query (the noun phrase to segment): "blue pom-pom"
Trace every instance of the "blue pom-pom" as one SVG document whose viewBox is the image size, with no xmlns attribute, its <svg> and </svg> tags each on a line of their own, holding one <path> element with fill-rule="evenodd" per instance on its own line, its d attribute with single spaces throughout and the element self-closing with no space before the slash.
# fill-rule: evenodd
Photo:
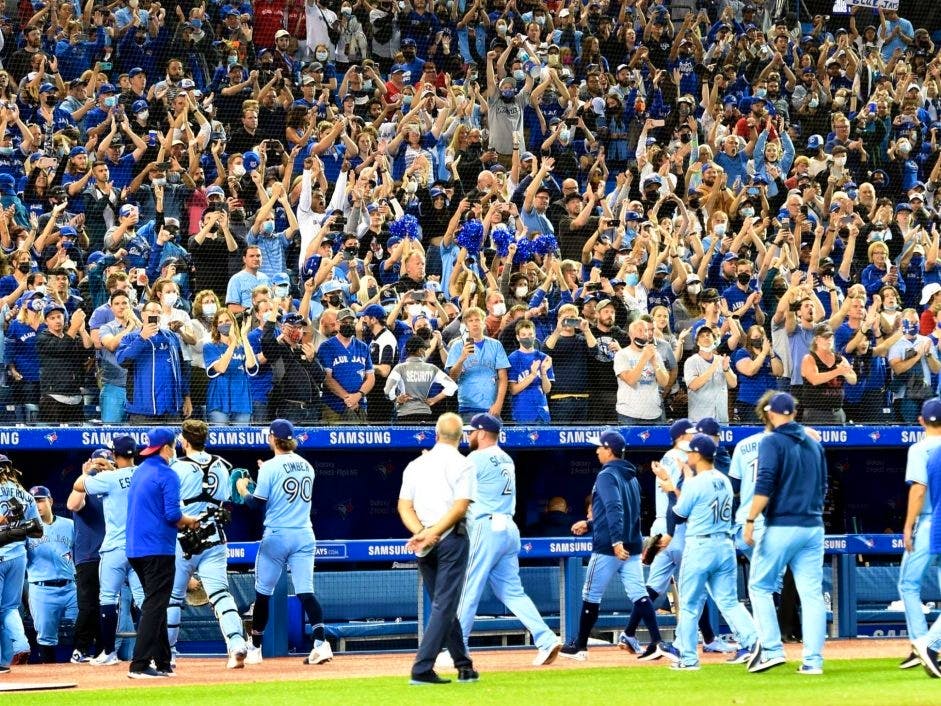
<svg viewBox="0 0 941 706">
<path fill-rule="evenodd" d="M 554 235 L 548 234 L 541 234 L 534 239 L 533 243 L 534 251 L 541 255 L 553 254 L 557 252 L 558 248 L 558 244 Z"/>
<path fill-rule="evenodd" d="M 505 224 L 499 224 L 491 230 L 491 238 L 498 255 L 504 259 L 508 254 L 509 245 L 514 238 Z"/>
<path fill-rule="evenodd" d="M 534 247 L 534 241 L 527 238 L 521 238 L 517 243 L 517 250 L 514 259 L 514 264 L 521 265 L 531 260 L 535 252 Z"/>
<path fill-rule="evenodd" d="M 411 215 L 405 215 L 400 218 L 395 220 L 390 224 L 389 229 L 390 235 L 402 238 L 421 239 L 420 226 L 416 218 Z"/>
<path fill-rule="evenodd" d="M 476 219 L 472 219 L 465 222 L 455 240 L 458 245 L 463 248 L 470 254 L 478 253 L 482 245 L 483 226 L 481 221 Z"/>
</svg>

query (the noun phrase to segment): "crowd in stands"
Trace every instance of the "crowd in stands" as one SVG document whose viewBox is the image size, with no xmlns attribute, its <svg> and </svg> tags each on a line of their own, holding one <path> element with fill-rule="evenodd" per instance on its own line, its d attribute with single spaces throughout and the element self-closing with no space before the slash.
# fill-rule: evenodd
<svg viewBox="0 0 941 706">
<path fill-rule="evenodd" d="M 914 422 L 922 401 L 940 391 L 941 272 L 936 191 L 941 182 L 941 63 L 932 25 L 916 27 L 896 11 L 851 7 L 841 16 L 777 16 L 781 3 L 728 0 L 571 0 L 261 0 L 236 4 L 138 0 L 23 2 L 0 22 L 0 249 L 4 400 L 20 422 L 164 423 L 196 415 L 215 424 L 264 423 L 277 415 L 299 423 L 425 423 L 450 408 L 467 417 L 486 410 L 519 424 L 661 424 L 678 417 L 754 423 L 754 404 L 769 387 L 790 391 L 800 399 L 804 420 L 815 424 Z"/>
</svg>

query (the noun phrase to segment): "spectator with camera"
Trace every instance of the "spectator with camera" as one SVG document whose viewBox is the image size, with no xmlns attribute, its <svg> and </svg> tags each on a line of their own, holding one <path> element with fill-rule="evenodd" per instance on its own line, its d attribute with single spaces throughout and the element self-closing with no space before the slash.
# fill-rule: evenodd
<svg viewBox="0 0 941 706">
<path fill-rule="evenodd" d="M 891 393 L 897 420 L 909 424 L 916 422 L 923 401 L 934 395 L 931 385 L 931 375 L 941 373 L 941 364 L 937 349 L 930 338 L 920 335 L 917 311 L 907 308 L 901 315 L 901 330 L 903 335 L 891 346 L 888 355 L 888 361 L 892 371 Z"/>
<path fill-rule="evenodd" d="M 197 231 L 189 240 L 187 248 L 192 258 L 194 271 L 192 288 L 196 291 L 210 289 L 221 299 L 225 298 L 229 279 L 228 268 L 223 266 L 231 254 L 238 253 L 240 246 L 238 239 L 234 236 L 230 227 L 228 213 L 214 206 L 210 200 L 210 208 L 204 211 L 197 222 L 199 226 Z M 220 187 L 210 187 L 207 196 L 214 190 L 218 190 L 219 197 L 224 195 Z"/>
<path fill-rule="evenodd" d="M 11 387 L 11 401 L 15 404 L 16 418 L 19 423 L 35 421 L 39 411 L 40 389 L 40 363 L 36 344 L 41 327 L 44 323 L 43 312 L 47 304 L 42 293 L 37 291 L 29 291 L 18 300 L 16 317 L 8 323 L 5 334 L 5 352 L 6 368 Z"/>
<path fill-rule="evenodd" d="M 462 320 L 467 334 L 451 342 L 445 369 L 458 385 L 459 414 L 467 421 L 475 414 L 482 412 L 499 415 L 502 411 L 508 384 L 508 370 L 510 366 L 505 351 L 498 341 L 485 336 L 484 321 L 485 315 L 482 309 L 473 306 L 464 310 Z"/>
<path fill-rule="evenodd" d="M 127 292 L 122 288 L 117 288 L 110 294 L 109 303 L 112 319 L 98 328 L 97 333 L 99 345 L 98 357 L 101 386 L 99 397 L 100 418 L 103 423 L 120 424 L 126 420 L 127 386 L 128 370 L 117 361 L 116 351 L 125 337 L 141 328 L 141 322 L 137 319 Z"/>
<path fill-rule="evenodd" d="M 578 316 L 578 308 L 573 304 L 564 304 L 559 308 L 556 327 L 544 342 L 544 349 L 552 355 L 553 367 L 556 371 L 556 379 L 548 399 L 550 420 L 558 424 L 574 424 L 587 422 L 589 418 L 589 360 L 595 355 L 598 343 L 587 320 Z"/>
<path fill-rule="evenodd" d="M 38 332 L 36 343 L 40 378 L 39 421 L 45 423 L 84 422 L 82 386 L 84 365 L 87 356 L 86 350 L 92 348 L 92 341 L 85 327 L 85 313 L 80 308 L 71 315 L 68 328 L 66 328 L 66 311 L 63 306 L 54 303 L 47 306 L 43 312 L 46 328 Z"/>
<path fill-rule="evenodd" d="M 276 321 L 278 314 L 273 308 L 264 313 L 264 325 L 261 341 L 262 355 L 273 371 L 272 389 L 268 401 L 268 416 L 287 419 L 298 424 L 310 424 L 319 422 L 321 418 L 321 388 L 325 379 L 325 373 L 317 358 L 317 353 L 309 321 L 297 313 L 288 313 L 281 318 L 279 330 Z"/>
</svg>

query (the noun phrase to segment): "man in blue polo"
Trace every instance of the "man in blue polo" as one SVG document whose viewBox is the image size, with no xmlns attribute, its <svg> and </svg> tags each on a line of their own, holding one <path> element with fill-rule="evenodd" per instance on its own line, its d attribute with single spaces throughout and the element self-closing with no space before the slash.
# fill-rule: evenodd
<svg viewBox="0 0 941 706">
<path fill-rule="evenodd" d="M 368 344 L 356 338 L 356 317 L 352 309 L 344 308 L 337 311 L 338 333 L 324 342 L 318 350 L 317 357 L 326 374 L 322 418 L 327 424 L 366 423 L 366 397 L 375 383 L 375 374 Z"/>
</svg>

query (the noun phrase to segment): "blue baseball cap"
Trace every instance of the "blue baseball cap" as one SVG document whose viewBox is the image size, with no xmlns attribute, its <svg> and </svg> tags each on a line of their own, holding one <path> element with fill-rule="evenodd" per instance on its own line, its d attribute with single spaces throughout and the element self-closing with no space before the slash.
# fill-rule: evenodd
<svg viewBox="0 0 941 706">
<path fill-rule="evenodd" d="M 921 407 L 921 416 L 924 421 L 936 422 L 941 420 L 941 398 L 936 397 L 926 400 Z"/>
<path fill-rule="evenodd" d="M 492 433 L 499 433 L 503 425 L 499 417 L 488 413 L 478 413 L 472 417 L 469 425 L 465 426 L 465 430 L 469 431 L 474 430 L 480 430 Z"/>
<path fill-rule="evenodd" d="M 429 192 L 432 199 L 439 197 L 445 197 L 446 195 L 445 191 L 438 187 L 434 187 Z"/>
<path fill-rule="evenodd" d="M 273 435 L 276 439 L 285 440 L 289 440 L 293 439 L 294 433 L 294 426 L 290 421 L 283 419 L 274 419 L 269 426 L 269 434 Z"/>
<path fill-rule="evenodd" d="M 669 432 L 672 440 L 674 444 L 679 437 L 696 431 L 695 425 L 687 418 L 682 418 L 675 421 L 670 427 Z"/>
<path fill-rule="evenodd" d="M 243 154 L 243 165 L 246 171 L 252 171 L 256 169 L 260 166 L 261 160 L 257 152 L 253 151 L 248 151 Z"/>
<path fill-rule="evenodd" d="M 307 323 L 307 319 L 301 315 L 295 312 L 286 314 L 282 317 L 281 321 L 283 324 L 295 326 L 302 326 Z"/>
<path fill-rule="evenodd" d="M 695 452 L 705 459 L 712 460 L 715 456 L 717 448 L 715 441 L 708 435 L 701 433 L 695 435 L 689 442 L 690 448 L 690 452 Z"/>
<path fill-rule="evenodd" d="M 146 73 L 143 68 L 139 67 L 133 67 L 128 73 L 128 78 L 134 78 L 139 75 Z"/>
<path fill-rule="evenodd" d="M 82 146 L 76 146 L 71 149 L 69 153 L 69 157 L 72 158 L 81 155 L 87 155 L 88 153 L 86 148 Z"/>
<path fill-rule="evenodd" d="M 364 317 L 371 317 L 383 320 L 388 316 L 384 308 L 380 305 L 375 303 L 369 305 L 359 312 L 358 316 L 361 318 Z"/>
<path fill-rule="evenodd" d="M 149 105 L 146 100 L 141 99 L 133 102 L 132 107 L 132 112 L 135 114 L 149 110 Z"/>
<path fill-rule="evenodd" d="M 138 448 L 136 440 L 131 435 L 121 435 L 112 438 L 110 446 L 114 456 L 131 457 L 137 452 Z"/>
<path fill-rule="evenodd" d="M 30 488 L 29 492 L 31 496 L 36 499 L 51 498 L 51 493 L 47 487 L 41 485 L 37 485 Z"/>
<path fill-rule="evenodd" d="M 144 456 L 150 456 L 157 452 L 166 445 L 175 445 L 176 437 L 175 433 L 169 427 L 156 427 L 151 429 L 147 432 L 148 446 L 140 450 L 139 455 Z"/>
<path fill-rule="evenodd" d="M 796 407 L 796 401 L 794 397 L 787 393 L 783 392 L 779 392 L 773 396 L 765 406 L 763 411 L 786 415 L 790 415 L 794 414 Z M 941 408 L 941 403 L 938 407 Z"/>
<path fill-rule="evenodd" d="M 696 425 L 696 431 L 701 434 L 705 434 L 711 436 L 719 436 L 721 427 L 718 421 L 712 417 L 703 417 Z"/>
<path fill-rule="evenodd" d="M 225 198 L 225 192 L 219 185 L 214 185 L 209 187 L 206 191 L 205 195 L 207 199 L 212 196 L 217 196 Z"/>
<path fill-rule="evenodd" d="M 122 205 L 119 211 L 119 217 L 123 218 L 128 216 L 139 208 L 133 204 L 127 203 Z"/>
<path fill-rule="evenodd" d="M 57 90 L 56 86 L 51 83 L 46 82 L 41 84 L 39 88 L 39 94 L 50 92 L 56 92 Z"/>
<path fill-rule="evenodd" d="M 642 216 L 641 214 L 635 211 L 630 210 L 625 213 L 625 221 L 637 221 L 641 220 Z"/>
<path fill-rule="evenodd" d="M 59 233 L 61 237 L 75 238 L 79 236 L 76 230 L 73 226 L 66 225 L 59 229 Z"/>
<path fill-rule="evenodd" d="M 913 208 L 909 202 L 901 202 L 896 205 L 895 209 L 895 213 L 900 213 L 898 212 L 904 211 L 913 212 Z"/>
<path fill-rule="evenodd" d="M 94 450 L 94 452 L 91 455 L 90 459 L 104 459 L 110 463 L 114 463 L 114 454 L 112 450 L 105 448 Z"/>
<path fill-rule="evenodd" d="M 598 436 L 587 439 L 588 442 L 596 446 L 607 448 L 612 451 L 615 455 L 621 455 L 626 447 L 626 442 L 623 436 L 617 431 L 613 429 L 607 429 Z"/>
<path fill-rule="evenodd" d="M 118 93 L 114 85 L 109 83 L 105 83 L 99 87 L 97 92 L 98 96 L 109 94 L 113 94 Z"/>
<path fill-rule="evenodd" d="M 290 282 L 289 276 L 285 273 L 277 273 L 272 278 L 272 285 L 282 285 L 289 284 Z"/>
<path fill-rule="evenodd" d="M 65 307 L 58 303 L 54 303 L 47 306 L 43 311 L 43 319 L 48 318 L 52 314 L 58 311 L 65 315 L 66 311 Z"/>
</svg>

